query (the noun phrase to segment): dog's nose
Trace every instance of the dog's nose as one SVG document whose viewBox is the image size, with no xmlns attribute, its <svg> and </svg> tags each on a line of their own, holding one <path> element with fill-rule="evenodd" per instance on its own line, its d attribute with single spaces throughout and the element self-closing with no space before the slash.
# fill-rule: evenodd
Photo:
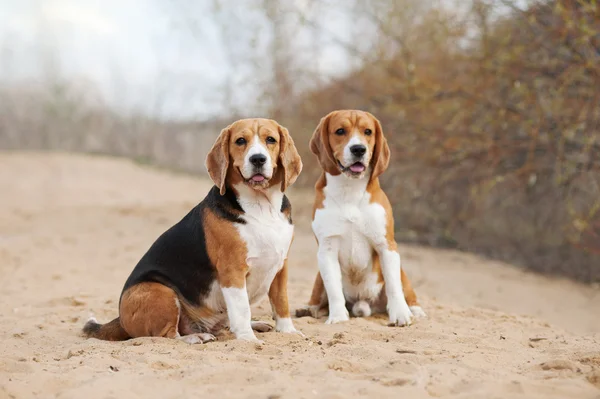
<svg viewBox="0 0 600 399">
<path fill-rule="evenodd" d="M 350 148 L 350 152 L 357 157 L 362 156 L 366 153 L 366 147 L 363 145 L 352 145 Z"/>
<path fill-rule="evenodd" d="M 265 155 L 261 154 L 254 154 L 249 158 L 250 164 L 251 162 L 254 166 L 259 167 L 265 164 L 267 159 L 267 158 Z"/>
</svg>

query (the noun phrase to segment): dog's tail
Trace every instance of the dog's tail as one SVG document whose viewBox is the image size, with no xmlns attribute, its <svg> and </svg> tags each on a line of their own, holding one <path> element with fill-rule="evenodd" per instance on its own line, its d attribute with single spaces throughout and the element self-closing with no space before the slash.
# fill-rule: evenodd
<svg viewBox="0 0 600 399">
<path fill-rule="evenodd" d="M 131 338 L 129 334 L 124 330 L 120 323 L 120 318 L 118 317 L 106 324 L 99 324 L 95 318 L 91 317 L 86 323 L 83 328 L 82 331 L 85 336 L 89 338 L 94 338 L 111 341 L 122 341 Z"/>
</svg>

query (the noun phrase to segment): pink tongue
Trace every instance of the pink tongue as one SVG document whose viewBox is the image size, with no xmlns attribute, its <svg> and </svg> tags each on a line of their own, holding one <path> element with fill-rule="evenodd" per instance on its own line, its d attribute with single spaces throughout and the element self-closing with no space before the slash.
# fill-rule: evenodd
<svg viewBox="0 0 600 399">
<path fill-rule="evenodd" d="M 259 174 L 252 176 L 251 180 L 255 182 L 261 182 L 265 180 L 265 177 L 263 175 Z"/>
<path fill-rule="evenodd" d="M 349 168 L 351 171 L 357 173 L 361 172 L 365 170 L 365 166 L 363 164 L 359 163 L 352 164 Z"/>
</svg>

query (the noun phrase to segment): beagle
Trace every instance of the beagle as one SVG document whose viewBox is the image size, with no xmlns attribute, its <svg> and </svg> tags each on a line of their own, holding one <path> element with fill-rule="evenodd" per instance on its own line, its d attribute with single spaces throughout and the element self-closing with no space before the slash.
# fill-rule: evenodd
<svg viewBox="0 0 600 399">
<path fill-rule="evenodd" d="M 387 311 L 390 324 L 400 326 L 409 325 L 413 317 L 425 316 L 408 279 L 401 267 L 400 257 L 394 235 L 394 223 L 391 204 L 380 186 L 378 177 L 388 168 L 390 151 L 379 121 L 371 113 L 355 110 L 333 111 L 321 120 L 310 141 L 310 149 L 316 156 L 323 171 L 315 186 L 316 194 L 313 210 L 312 228 L 319 246 L 317 255 L 319 269 L 308 306 L 297 310 L 296 317 L 309 316 L 318 317 L 320 310 L 328 308 L 327 324 L 349 321 L 349 310 L 355 317 L 364 317 Z"/>
<path fill-rule="evenodd" d="M 287 256 L 293 237 L 291 206 L 284 192 L 296 179 L 302 170 L 302 163 L 288 130 L 271 119 L 243 119 L 223 129 L 206 158 L 208 172 L 215 185 L 203 200 L 180 221 L 160 236 L 141 259 L 127 280 L 121 294 L 119 306 L 119 317 L 102 326 L 92 317 L 83 328 L 84 336 L 107 340 L 123 340 L 134 337 L 155 336 L 181 339 L 189 343 L 202 343 L 216 339 L 214 334 L 227 325 L 237 339 L 258 341 L 253 330 L 264 332 L 272 328 L 268 323 L 251 322 L 251 306 L 268 293 L 273 312 L 276 331 L 301 334 L 295 329 L 289 314 L 287 287 Z"/>
</svg>

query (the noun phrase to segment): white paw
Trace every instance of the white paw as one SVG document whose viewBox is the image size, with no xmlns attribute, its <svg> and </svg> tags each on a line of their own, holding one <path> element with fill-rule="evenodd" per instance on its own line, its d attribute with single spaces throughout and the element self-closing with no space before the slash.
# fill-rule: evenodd
<svg viewBox="0 0 600 399">
<path fill-rule="evenodd" d="M 205 333 L 195 333 L 197 334 L 192 334 L 179 337 L 178 339 L 189 344 L 200 344 L 216 340 L 216 338 L 213 334 Z"/>
<path fill-rule="evenodd" d="M 423 310 L 421 306 L 409 306 L 410 310 L 414 318 L 423 318 L 427 317 L 427 315 Z"/>
<path fill-rule="evenodd" d="M 304 334 L 300 331 L 294 328 L 296 327 L 293 326 L 283 326 L 285 327 L 277 328 L 276 327 L 276 331 L 279 332 L 285 333 L 296 334 L 301 336 L 304 337 Z"/>
<path fill-rule="evenodd" d="M 296 330 L 293 326 L 292 328 L 280 329 L 280 330 L 278 329 L 275 331 L 285 333 L 296 334 L 302 337 L 306 336 L 301 332 L 302 331 Z"/>
<path fill-rule="evenodd" d="M 273 328 L 271 325 L 265 322 L 257 321 L 251 321 L 251 326 L 254 331 L 261 332 L 263 333 L 271 331 Z"/>
<path fill-rule="evenodd" d="M 412 320 L 412 314 L 410 309 L 404 300 L 388 301 L 388 312 L 390 325 L 395 326 L 407 326 L 411 324 Z"/>
<path fill-rule="evenodd" d="M 328 318 L 326 322 L 326 324 L 334 324 L 347 321 L 349 320 L 349 314 L 346 308 L 344 307 L 343 306 L 342 310 L 331 312 L 331 310 Z"/>
<path fill-rule="evenodd" d="M 264 344 L 264 341 L 260 340 L 255 336 L 254 332 L 250 331 L 250 332 L 243 333 L 236 335 L 236 339 L 241 340 L 252 342 L 259 344 Z"/>
<path fill-rule="evenodd" d="M 276 328 L 275 328 L 277 332 L 288 333 L 292 333 L 297 334 L 301 336 L 304 336 L 300 331 L 296 330 L 291 319 L 292 318 L 286 317 L 288 318 L 277 318 L 276 323 Z"/>
</svg>

